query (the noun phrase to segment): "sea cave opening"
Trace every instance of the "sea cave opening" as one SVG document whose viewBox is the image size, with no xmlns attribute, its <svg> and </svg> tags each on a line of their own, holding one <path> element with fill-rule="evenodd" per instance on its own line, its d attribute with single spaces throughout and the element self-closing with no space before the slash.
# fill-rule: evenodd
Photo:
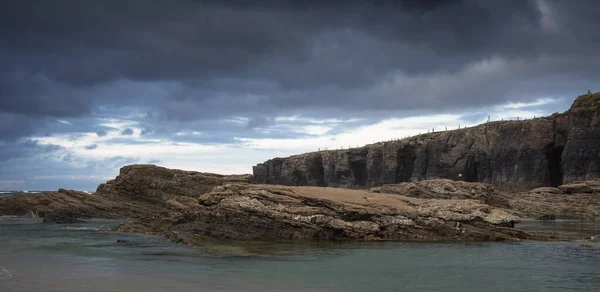
<svg viewBox="0 0 600 292">
<path fill-rule="evenodd" d="M 553 143 L 547 146 L 547 153 L 546 153 L 548 161 L 548 171 L 550 183 L 551 187 L 556 187 L 562 185 L 563 181 L 562 162 L 562 153 L 564 149 L 564 146 L 557 146 Z"/>
</svg>

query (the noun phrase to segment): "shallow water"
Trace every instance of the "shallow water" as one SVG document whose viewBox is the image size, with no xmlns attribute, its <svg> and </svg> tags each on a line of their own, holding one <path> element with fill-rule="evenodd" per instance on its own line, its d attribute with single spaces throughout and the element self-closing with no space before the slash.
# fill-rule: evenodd
<svg viewBox="0 0 600 292">
<path fill-rule="evenodd" d="M 348 244 L 326 243 L 303 244 L 297 243 L 262 243 L 226 244 L 217 242 L 206 248 L 195 248 L 168 243 L 160 237 L 102 232 L 117 221 L 97 220 L 85 224 L 65 225 L 12 225 L 0 226 L 0 292 L 23 291 L 305 291 L 600 291 L 600 249 L 582 247 L 580 242 L 457 243 L 360 243 Z M 525 221 L 519 227 L 530 230 L 550 230 L 583 236 L 600 233 L 600 226 L 597 222 L 565 221 L 551 222 Z M 123 244 L 116 243 L 117 239 L 129 240 Z"/>
</svg>

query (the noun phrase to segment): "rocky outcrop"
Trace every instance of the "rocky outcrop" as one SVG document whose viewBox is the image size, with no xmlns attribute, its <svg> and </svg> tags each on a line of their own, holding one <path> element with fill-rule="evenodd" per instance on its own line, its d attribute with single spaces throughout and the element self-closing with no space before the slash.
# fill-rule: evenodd
<svg viewBox="0 0 600 292">
<path fill-rule="evenodd" d="M 18 194 L 10 197 L 0 198 L 0 215 L 15 215 L 22 216 L 30 212 L 34 212 L 41 217 L 50 217 L 55 218 L 63 216 L 59 214 L 69 214 L 70 217 L 89 218 L 138 218 L 166 211 L 164 208 L 127 201 L 115 201 L 99 195 L 62 189 L 56 192 L 50 192 L 38 194 Z M 54 220 L 50 218 L 49 221 Z"/>
<path fill-rule="evenodd" d="M 587 180 L 600 177 L 600 93 L 578 97 L 567 112 L 533 120 L 491 122 L 474 127 L 457 130 L 430 133 L 395 141 L 377 143 L 354 149 L 315 152 L 283 158 L 274 158 L 252 168 L 257 183 L 267 184 L 345 187 L 350 188 L 365 188 L 403 182 L 439 178 L 489 183 L 503 191 L 523 191 L 539 187 L 557 186 L 579 180 Z"/>
<path fill-rule="evenodd" d="M 169 203 L 175 206 L 181 206 L 181 202 L 178 202 L 179 197 L 197 197 L 202 194 L 210 191 L 216 186 L 231 182 L 253 183 L 253 177 L 250 175 L 223 175 L 208 173 L 170 169 L 153 165 L 130 165 L 121 168 L 119 174 L 116 178 L 98 186 L 96 194 L 118 200 L 130 200 L 138 202 L 150 202 L 156 204 L 165 204 Z"/>
<path fill-rule="evenodd" d="M 438 200 L 411 198 L 394 194 L 374 193 L 367 191 L 313 187 L 298 187 L 259 185 L 233 183 L 217 187 L 211 192 L 201 195 L 199 199 L 200 206 L 177 216 L 130 224 L 121 225 L 117 230 L 156 233 L 161 232 L 176 240 L 194 244 L 201 237 L 229 239 L 258 240 L 290 239 L 299 240 L 413 240 L 417 241 L 460 240 L 510 240 L 530 237 L 526 233 L 510 228 L 519 218 L 500 209 L 494 208 L 475 200 Z"/>
<path fill-rule="evenodd" d="M 97 192 L 93 194 L 62 189 L 58 191 L 38 194 L 19 194 L 10 197 L 0 198 L 0 215 L 16 215 L 21 216 L 31 211 L 37 213 L 48 222 L 66 222 L 76 220 L 76 218 L 143 218 L 157 216 L 161 214 L 184 211 L 197 205 L 197 196 L 210 191 L 216 186 L 231 182 L 241 182 L 248 183 L 253 182 L 252 175 L 222 175 L 169 169 L 152 165 L 130 165 L 122 168 L 117 178 L 99 186 Z"/>
<path fill-rule="evenodd" d="M 593 193 L 600 194 L 600 180 L 596 180 L 592 181 L 577 181 L 573 183 L 569 184 L 562 185 L 558 187 L 559 190 L 567 194 L 588 193 Z"/>
<path fill-rule="evenodd" d="M 484 203 L 506 204 L 491 185 L 439 180 L 383 186 L 376 192 L 335 188 L 279 186 L 252 184 L 252 176 L 225 176 L 175 170 L 149 165 L 131 165 L 123 168 L 116 179 L 100 186 L 95 194 L 64 190 L 40 194 L 22 194 L 0 199 L 0 215 L 38 214 L 47 222 L 62 223 L 76 223 L 81 218 L 136 218 L 136 222 L 119 226 L 117 231 L 162 234 L 174 241 L 196 244 L 203 238 L 247 239 L 344 240 L 424 240 L 428 241 L 449 240 L 507 240 L 538 237 L 511 228 L 520 218 L 504 210 Z M 510 200 L 508 206 L 514 206 Z"/>
<path fill-rule="evenodd" d="M 56 213 L 51 213 L 44 216 L 43 221 L 43 223 L 54 224 L 68 224 L 82 223 L 86 222 L 78 219 L 78 215 L 74 213 L 68 212 L 54 212 Z"/>
<path fill-rule="evenodd" d="M 494 207 L 503 208 L 510 212 L 523 217 L 537 218 L 542 217 L 547 219 L 553 217 L 577 219 L 595 219 L 600 218 L 600 190 L 595 188 L 600 185 L 600 181 L 584 181 L 559 186 L 558 188 L 550 187 L 543 187 L 524 192 L 518 192 L 514 193 L 497 191 L 492 185 L 484 183 L 473 183 L 443 179 L 428 180 L 388 185 L 372 188 L 371 191 L 408 196 L 417 198 L 438 199 L 469 199 L 478 200 Z"/>
<path fill-rule="evenodd" d="M 409 182 L 397 184 L 384 185 L 378 188 L 378 192 L 392 194 L 398 194 L 411 197 L 431 199 L 467 199 L 478 200 L 490 205 L 500 207 L 508 207 L 508 201 L 505 196 L 496 190 L 492 185 L 484 183 L 471 183 L 460 181 L 454 181 L 447 179 L 434 179 L 415 182 Z"/>
<path fill-rule="evenodd" d="M 600 192 L 594 191 L 594 187 L 598 185 L 598 181 L 585 181 L 572 184 L 563 185 L 556 188 L 539 188 L 527 192 L 513 193 L 506 193 L 502 194 L 508 199 L 508 208 L 514 213 L 524 217 L 533 217 L 546 216 L 550 215 L 559 218 L 589 219 L 596 220 L 600 217 Z"/>
</svg>

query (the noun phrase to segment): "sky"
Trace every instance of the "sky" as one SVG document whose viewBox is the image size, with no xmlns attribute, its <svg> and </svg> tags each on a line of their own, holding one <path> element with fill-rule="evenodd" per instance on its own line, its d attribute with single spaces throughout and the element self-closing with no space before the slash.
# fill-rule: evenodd
<svg viewBox="0 0 600 292">
<path fill-rule="evenodd" d="M 84 1 L 7 0 L 0 4 L 0 190 L 53 190 L 60 188 L 95 190 L 98 184 L 115 177 L 122 166 L 137 163 L 150 163 L 172 168 L 227 174 L 252 172 L 251 166 L 271 158 L 324 149 L 344 148 L 424 133 L 431 129 L 453 129 L 492 120 L 530 118 L 567 110 L 576 96 L 598 89 L 600 77 L 600 17 L 600 1 L 530 0 L 344 1 L 203 1 L 185 0 L 163 1 L 130 0 Z"/>
</svg>

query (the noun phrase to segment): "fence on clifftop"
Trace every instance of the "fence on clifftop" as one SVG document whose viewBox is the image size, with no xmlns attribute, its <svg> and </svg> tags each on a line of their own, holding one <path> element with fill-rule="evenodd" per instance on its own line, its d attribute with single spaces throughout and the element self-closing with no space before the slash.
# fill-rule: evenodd
<svg viewBox="0 0 600 292">
<path fill-rule="evenodd" d="M 338 148 L 327 149 L 330 147 L 322 147 L 318 148 L 317 152 L 333 150 L 356 149 L 364 147 L 368 145 L 390 142 L 398 141 L 415 137 L 425 134 L 444 132 L 465 129 L 475 127 L 489 123 L 506 122 L 520 121 L 525 121 L 556 116 L 557 115 L 561 115 L 557 112 L 556 112 L 549 116 L 539 117 L 533 116 L 533 118 L 522 118 L 518 116 L 514 118 L 508 118 L 506 119 L 502 118 L 499 120 L 492 120 L 490 115 L 486 122 L 480 124 L 469 126 L 461 126 L 461 123 L 456 127 L 458 128 L 450 129 L 445 125 L 442 130 L 435 131 L 437 130 L 434 126 L 430 131 L 428 128 L 427 132 L 419 132 L 419 134 L 414 135 L 410 136 L 406 136 L 390 139 L 388 140 L 374 141 L 370 144 L 365 145 L 361 146 L 357 145 L 353 148 L 351 144 L 345 149 L 343 145 Z"/>
</svg>

